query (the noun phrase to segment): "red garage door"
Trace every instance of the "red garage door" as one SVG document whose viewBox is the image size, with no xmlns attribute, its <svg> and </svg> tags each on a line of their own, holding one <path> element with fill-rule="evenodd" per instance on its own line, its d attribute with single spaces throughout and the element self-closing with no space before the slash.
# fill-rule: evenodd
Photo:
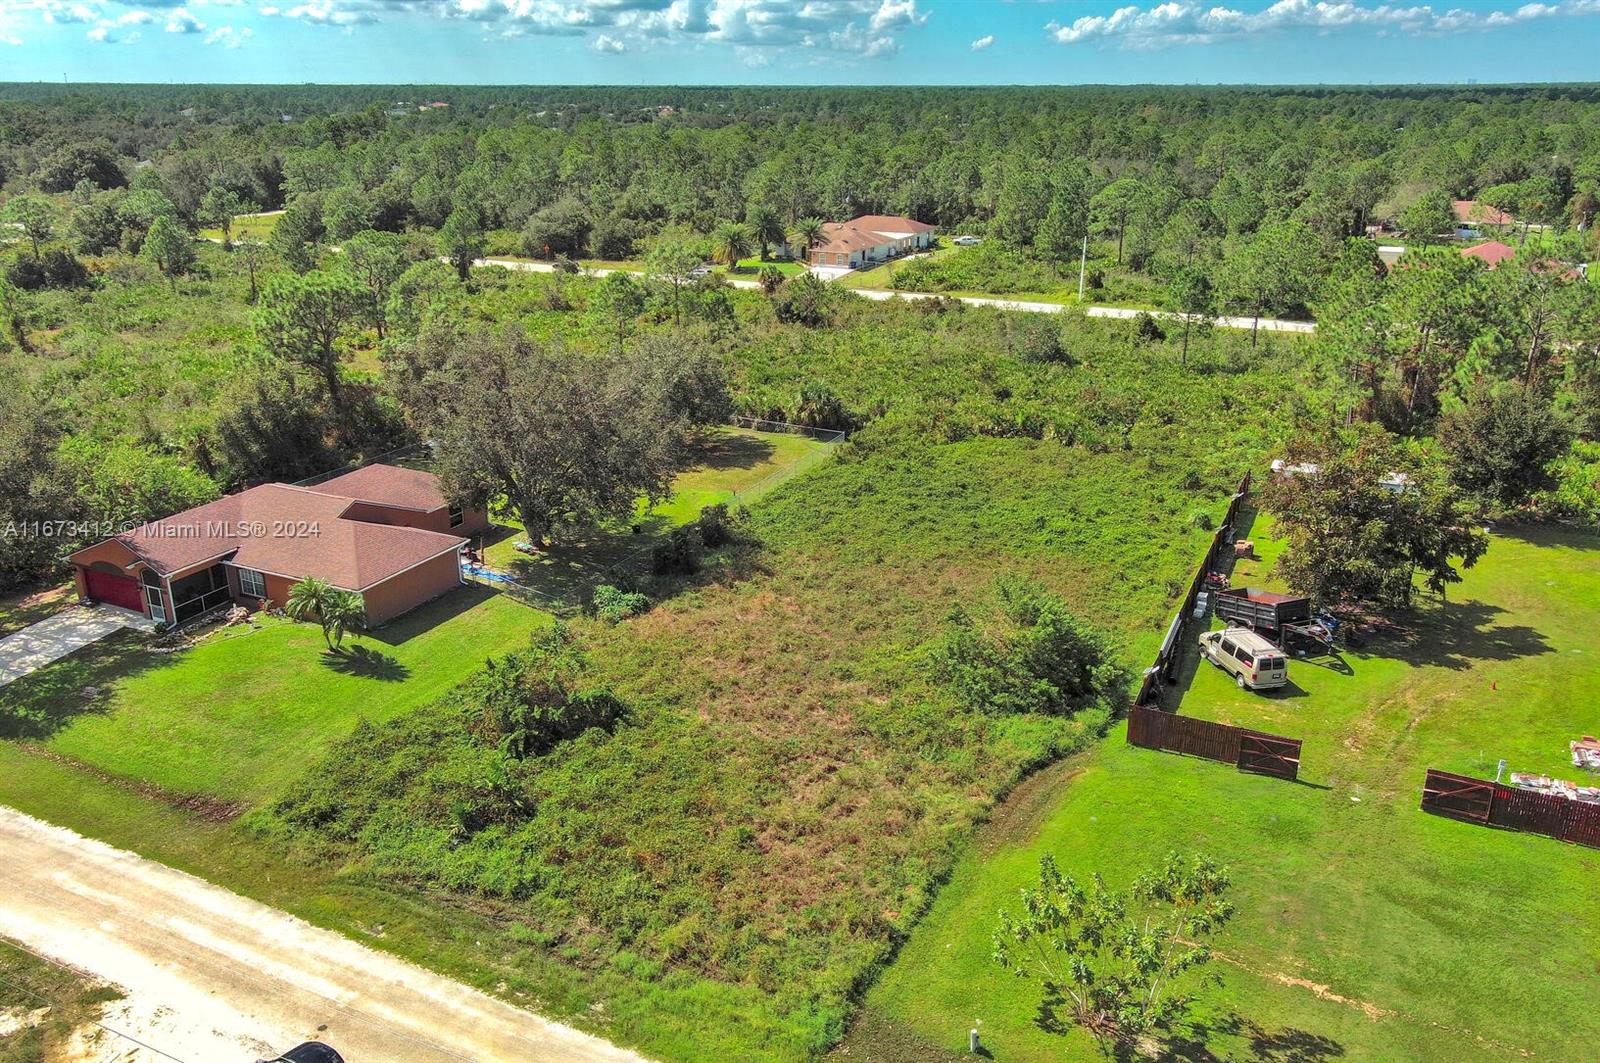
<svg viewBox="0 0 1600 1063">
<path fill-rule="evenodd" d="M 132 577 L 86 569 L 86 585 L 89 597 L 97 601 L 144 613 L 144 606 L 142 592 L 138 581 Z"/>
</svg>

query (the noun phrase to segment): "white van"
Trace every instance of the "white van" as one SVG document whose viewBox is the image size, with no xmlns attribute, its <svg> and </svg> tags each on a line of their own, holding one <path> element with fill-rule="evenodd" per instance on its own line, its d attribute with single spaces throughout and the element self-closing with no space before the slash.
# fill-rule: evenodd
<svg viewBox="0 0 1600 1063">
<path fill-rule="evenodd" d="M 1262 636 L 1246 628 L 1229 628 L 1224 630 L 1203 632 L 1199 637 L 1200 650 L 1211 662 L 1234 676 L 1239 689 L 1261 690 L 1282 687 L 1288 683 L 1287 658 L 1284 651 Z"/>
</svg>

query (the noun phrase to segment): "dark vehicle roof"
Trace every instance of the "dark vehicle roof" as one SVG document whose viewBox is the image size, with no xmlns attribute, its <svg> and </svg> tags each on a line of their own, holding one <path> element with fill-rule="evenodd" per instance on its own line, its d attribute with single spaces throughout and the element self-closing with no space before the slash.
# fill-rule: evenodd
<svg viewBox="0 0 1600 1063">
<path fill-rule="evenodd" d="M 270 1063 L 345 1063 L 342 1056 L 333 1048 L 321 1042 L 307 1042 L 292 1048 Z"/>
</svg>

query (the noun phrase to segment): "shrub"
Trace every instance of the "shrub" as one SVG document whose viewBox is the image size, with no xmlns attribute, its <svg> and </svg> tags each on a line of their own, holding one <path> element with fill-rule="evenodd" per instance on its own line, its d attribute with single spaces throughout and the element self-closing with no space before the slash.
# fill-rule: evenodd
<svg viewBox="0 0 1600 1063">
<path fill-rule="evenodd" d="M 673 530 L 664 541 L 655 546 L 652 551 L 652 571 L 658 575 L 680 574 L 692 575 L 700 571 L 704 544 L 700 536 L 700 530 L 697 524 L 689 524 Z"/>
<path fill-rule="evenodd" d="M 1008 346 L 1012 354 L 1026 362 L 1070 362 L 1071 358 L 1063 345 L 1060 324 L 1052 314 L 1015 314 L 1009 316 L 1006 328 Z"/>
<path fill-rule="evenodd" d="M 763 292 L 770 297 L 781 287 L 785 280 L 783 272 L 776 267 L 768 265 L 761 268 L 758 273 L 757 280 Z"/>
<path fill-rule="evenodd" d="M 841 431 L 851 431 L 859 424 L 859 418 L 847 409 L 842 399 L 829 389 L 821 385 L 805 384 L 786 418 L 792 423 L 801 426 Z"/>
<path fill-rule="evenodd" d="M 1165 340 L 1166 333 L 1154 316 L 1146 312 L 1141 312 L 1136 319 L 1136 336 L 1142 342 L 1157 342 Z"/>
<path fill-rule="evenodd" d="M 1556 486 L 1538 497 L 1537 504 L 1555 517 L 1589 526 L 1600 526 L 1600 442 L 1575 441 L 1566 456 L 1550 467 Z"/>
<path fill-rule="evenodd" d="M 808 272 L 788 280 L 777 290 L 772 300 L 775 313 L 779 322 L 797 324 L 815 328 L 831 324 L 838 300 L 838 290 Z"/>
<path fill-rule="evenodd" d="M 733 540 L 732 521 L 726 504 L 714 504 L 702 508 L 696 523 L 698 527 L 701 540 L 705 547 L 713 549 L 727 544 Z"/>
<path fill-rule="evenodd" d="M 67 289 L 81 287 L 88 283 L 90 276 L 84 264 L 68 251 L 58 248 L 44 252 L 39 259 L 24 255 L 18 257 L 7 271 L 7 279 L 18 288 L 33 291 L 45 289 Z"/>
<path fill-rule="evenodd" d="M 948 630 L 932 648 L 929 661 L 935 679 L 948 685 L 967 710 L 999 715 L 1022 713 L 1069 715 L 1091 707 L 1111 712 L 1128 679 L 1103 636 L 1071 615 L 1064 600 L 1029 581 L 1003 577 L 996 587 L 997 606 L 988 622 L 979 622 L 959 607 L 950 617 Z"/>
<path fill-rule="evenodd" d="M 574 687 L 583 665 L 565 628 L 559 624 L 536 637 L 530 650 L 490 661 L 461 688 L 462 704 L 474 736 L 486 746 L 497 748 L 503 755 L 516 759 L 541 755 L 594 727 L 610 732 L 627 714 L 624 706 L 605 688 L 581 690 Z"/>
<path fill-rule="evenodd" d="M 652 601 L 642 593 L 625 591 L 612 585 L 606 584 L 595 588 L 592 598 L 592 604 L 596 617 L 608 623 L 616 623 L 641 614 L 649 609 Z"/>
</svg>

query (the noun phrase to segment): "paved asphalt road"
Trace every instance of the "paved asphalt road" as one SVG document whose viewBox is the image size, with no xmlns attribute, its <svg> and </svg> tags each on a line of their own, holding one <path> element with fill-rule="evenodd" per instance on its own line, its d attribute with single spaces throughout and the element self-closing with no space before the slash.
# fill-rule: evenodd
<svg viewBox="0 0 1600 1063">
<path fill-rule="evenodd" d="M 159 1020 L 131 1029 L 110 1010 L 104 1023 L 160 1051 L 122 1058 L 181 1060 L 185 1063 L 244 1063 L 311 1038 L 332 1043 L 352 1063 L 441 1063 L 462 1060 L 529 1063 L 644 1063 L 636 1055 L 178 871 L 0 806 L 0 934 L 46 956 L 122 986 L 143 1013 Z"/>
</svg>

